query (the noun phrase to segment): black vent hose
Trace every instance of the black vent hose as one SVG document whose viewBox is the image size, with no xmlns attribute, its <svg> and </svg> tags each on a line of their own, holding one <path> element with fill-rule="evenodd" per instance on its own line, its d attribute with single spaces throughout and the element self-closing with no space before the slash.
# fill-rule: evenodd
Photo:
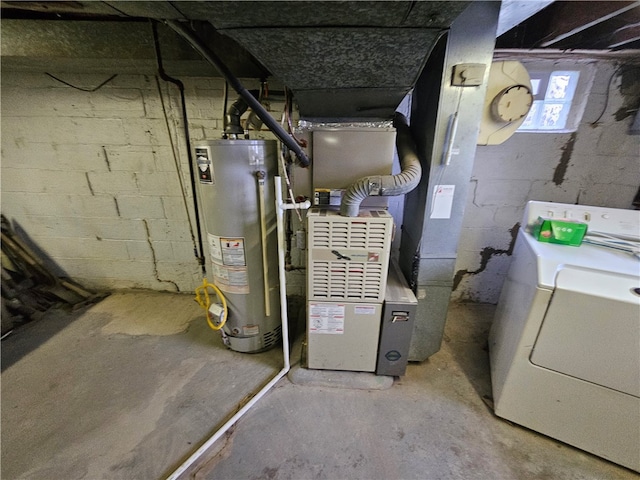
<svg viewBox="0 0 640 480">
<path fill-rule="evenodd" d="M 361 202 L 368 196 L 394 196 L 406 194 L 415 188 L 420 182 L 422 171 L 416 148 L 406 117 L 400 113 L 396 111 L 393 122 L 396 129 L 396 147 L 402 171 L 397 175 L 371 176 L 361 178 L 348 187 L 342 198 L 340 210 L 341 215 L 353 217 L 358 215 Z"/>
<path fill-rule="evenodd" d="M 273 117 L 266 110 L 262 105 L 241 83 L 232 73 L 228 68 L 209 47 L 198 38 L 193 31 L 180 22 L 173 20 L 164 20 L 164 23 L 186 40 L 202 57 L 214 66 L 229 83 L 234 90 L 242 97 L 247 104 L 273 133 L 297 156 L 299 162 L 302 167 L 308 167 L 310 162 L 307 156 L 301 148 L 295 141 Z"/>
</svg>

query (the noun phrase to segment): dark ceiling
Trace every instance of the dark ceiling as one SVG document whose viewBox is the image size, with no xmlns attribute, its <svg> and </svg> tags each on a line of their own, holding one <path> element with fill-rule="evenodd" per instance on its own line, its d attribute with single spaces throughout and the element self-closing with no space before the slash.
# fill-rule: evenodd
<svg viewBox="0 0 640 480">
<path fill-rule="evenodd" d="M 158 1 L 2 1 L 2 66 L 19 68 L 106 72 L 154 73 L 157 66 L 150 19 L 187 21 L 200 38 L 218 55 L 234 74 L 240 77 L 265 78 L 272 75 L 294 91 L 302 113 L 317 117 L 389 117 L 399 102 L 414 85 L 431 49 L 470 2 L 462 1 Z M 496 49 L 619 50 L 640 48 L 640 1 L 547 1 L 503 0 Z M 167 26 L 159 25 L 159 42 L 168 74 L 216 76 L 220 75 Z"/>
<path fill-rule="evenodd" d="M 407 22 L 425 26 L 421 12 L 428 11 L 430 26 L 445 26 L 452 21 L 450 16 L 443 12 L 460 13 L 455 4 L 464 4 L 469 2 L 416 1 L 406 2 L 355 2 L 325 1 L 303 2 L 296 6 L 290 2 L 284 2 L 276 9 L 264 6 L 274 2 L 244 1 L 240 10 L 237 1 L 194 2 L 190 1 L 117 1 L 0 1 L 3 19 L 21 18 L 42 19 L 100 19 L 149 18 L 208 20 L 219 29 L 282 25 L 295 21 L 298 26 L 328 24 L 344 24 L 347 18 L 350 25 L 371 25 L 385 18 L 391 8 Z M 532 15 L 507 31 L 501 32 L 496 44 L 497 48 L 531 49 L 535 48 L 615 50 L 640 48 L 640 1 L 607 1 L 534 1 L 503 0 L 503 4 L 521 12 L 534 11 Z M 233 10 L 240 12 L 252 12 L 252 17 L 234 17 Z M 548 5 L 541 10 L 531 5 Z M 398 3 L 392 7 L 384 3 Z"/>
</svg>

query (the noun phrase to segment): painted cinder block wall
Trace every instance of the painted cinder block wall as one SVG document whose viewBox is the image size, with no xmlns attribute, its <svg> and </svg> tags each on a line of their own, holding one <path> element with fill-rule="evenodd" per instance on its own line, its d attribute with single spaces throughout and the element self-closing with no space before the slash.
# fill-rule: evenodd
<svg viewBox="0 0 640 480">
<path fill-rule="evenodd" d="M 190 292 L 201 282 L 201 271 L 194 254 L 195 223 L 178 91 L 173 86 L 146 75 L 120 75 L 95 92 L 84 92 L 68 87 L 42 73 L 6 71 L 2 75 L 2 213 L 15 222 L 57 263 L 60 275 L 68 275 L 88 287 L 99 289 L 143 288 Z M 638 106 L 638 84 L 621 89 L 620 71 L 611 79 L 618 66 L 614 61 L 597 61 L 594 81 L 580 128 L 575 134 L 517 134 L 502 145 L 478 148 L 459 250 L 453 299 L 496 303 L 509 263 L 514 229 L 521 218 L 525 202 L 532 199 L 628 208 L 640 182 L 639 137 L 626 134 L 633 115 L 620 113 Z M 220 138 L 223 106 L 223 81 L 212 78 L 184 78 L 191 141 Z M 107 75 L 59 74 L 69 83 L 89 89 L 107 79 Z M 289 293 L 304 294 L 304 270 L 289 273 Z M 278 120 L 283 105 L 273 102 L 271 108 Z M 606 105 L 606 111 L 596 127 L 590 125 Z M 257 82 L 246 80 L 247 88 L 258 88 Z M 259 132 L 257 138 L 273 138 L 268 132 Z M 294 251 L 292 257 L 302 263 L 302 255 Z"/>
<path fill-rule="evenodd" d="M 640 104 L 640 66 L 624 66 L 614 61 L 599 60 L 586 62 L 595 72 L 582 119 L 576 132 L 559 134 L 547 133 L 516 133 L 503 144 L 494 146 L 478 146 L 458 251 L 452 300 L 497 303 L 510 262 L 516 234 L 527 201 L 535 200 L 629 209 L 640 185 L 640 136 L 629 134 L 631 124 Z M 571 68 L 571 61 L 546 60 L 541 62 L 559 70 Z"/>
<path fill-rule="evenodd" d="M 2 213 L 17 224 L 54 261 L 58 275 L 71 277 L 87 287 L 101 290 L 135 288 L 190 292 L 201 282 L 202 274 L 194 252 L 196 234 L 193 201 L 178 90 L 173 86 L 146 75 L 118 75 L 96 92 L 85 92 L 67 86 L 42 73 L 11 72 L 4 70 L 2 76 Z M 184 78 L 191 141 L 220 138 L 222 133 L 223 95 L 224 81 L 210 78 Z M 89 89 L 103 82 L 109 75 L 59 74 L 60 78 L 78 87 Z M 248 88 L 259 88 L 254 80 L 244 82 Z M 271 138 L 269 131 L 253 136 Z M 282 105 L 274 105 L 278 116 Z M 232 91 L 230 101 L 236 100 Z"/>
</svg>

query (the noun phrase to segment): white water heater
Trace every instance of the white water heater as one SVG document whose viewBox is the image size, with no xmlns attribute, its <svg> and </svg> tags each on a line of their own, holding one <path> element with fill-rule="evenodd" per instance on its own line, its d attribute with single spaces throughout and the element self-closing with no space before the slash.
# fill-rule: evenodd
<svg viewBox="0 0 640 480">
<path fill-rule="evenodd" d="M 268 349 L 277 344 L 281 337 L 274 182 L 274 178 L 277 174 L 277 142 L 272 140 L 221 139 L 199 143 L 195 147 L 200 197 L 209 255 L 207 266 L 209 280 L 223 292 L 227 302 L 229 311 L 227 320 L 222 330 L 225 342 L 231 349 L 242 352 L 256 352 Z"/>
</svg>

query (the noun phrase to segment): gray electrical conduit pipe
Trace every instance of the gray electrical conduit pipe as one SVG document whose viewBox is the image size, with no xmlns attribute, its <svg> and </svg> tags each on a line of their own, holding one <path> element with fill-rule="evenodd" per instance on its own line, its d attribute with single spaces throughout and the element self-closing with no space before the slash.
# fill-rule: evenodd
<svg viewBox="0 0 640 480">
<path fill-rule="evenodd" d="M 360 205 L 366 197 L 375 195 L 384 196 L 394 196 L 406 194 L 415 188 L 420 181 L 422 170 L 417 154 L 416 148 L 406 117 L 396 111 L 393 124 L 396 128 L 396 146 L 401 167 L 401 172 L 395 175 L 379 176 L 370 176 L 361 178 L 348 187 L 342 198 L 340 210 L 341 215 L 352 217 L 358 216 Z"/>
<path fill-rule="evenodd" d="M 245 101 L 248 105 L 258 116 L 263 122 L 297 157 L 302 167 L 308 167 L 310 162 L 307 156 L 301 148 L 295 141 L 273 117 L 266 110 L 260 103 L 241 83 L 218 57 L 195 35 L 193 31 L 178 21 L 170 20 L 164 20 L 164 23 L 185 39 L 197 52 L 217 69 L 232 87 Z"/>
<path fill-rule="evenodd" d="M 308 209 L 311 205 L 308 200 L 301 203 L 284 203 L 282 196 L 281 177 L 274 177 L 276 200 L 276 216 L 277 224 L 279 285 L 280 291 L 280 302 L 283 354 L 284 367 L 231 418 L 207 440 L 181 465 L 171 474 L 167 478 L 167 480 L 177 480 L 218 440 L 263 396 L 290 370 L 290 364 L 289 335 L 287 309 L 285 267 L 283 244 L 284 244 L 284 210 L 297 208 Z"/>
</svg>

